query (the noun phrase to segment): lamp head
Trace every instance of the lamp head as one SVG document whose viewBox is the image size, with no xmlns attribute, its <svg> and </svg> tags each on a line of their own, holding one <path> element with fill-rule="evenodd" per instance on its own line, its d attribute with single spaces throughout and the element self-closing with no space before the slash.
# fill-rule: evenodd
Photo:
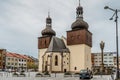
<svg viewBox="0 0 120 80">
<path fill-rule="evenodd" d="M 110 7 L 106 6 L 105 5 L 104 9 L 108 9 Z"/>
<path fill-rule="evenodd" d="M 113 18 L 108 19 L 111 20 L 113 20 Z"/>
</svg>

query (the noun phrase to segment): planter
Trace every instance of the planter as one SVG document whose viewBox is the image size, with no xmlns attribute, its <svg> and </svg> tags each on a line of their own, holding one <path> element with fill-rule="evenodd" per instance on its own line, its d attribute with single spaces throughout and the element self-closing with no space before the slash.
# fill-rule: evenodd
<svg viewBox="0 0 120 80">
<path fill-rule="evenodd" d="M 43 77 L 43 75 L 37 75 L 34 77 Z"/>
<path fill-rule="evenodd" d="M 79 77 L 79 73 L 75 73 L 74 76 L 75 77 Z"/>
<path fill-rule="evenodd" d="M 20 77 L 24 77 L 27 76 L 23 73 L 20 73 L 19 76 Z"/>
<path fill-rule="evenodd" d="M 44 73 L 43 77 L 51 77 L 50 73 L 48 71 Z"/>
<path fill-rule="evenodd" d="M 18 77 L 18 72 L 17 74 L 16 72 L 11 75 L 14 77 Z"/>
<path fill-rule="evenodd" d="M 43 77 L 51 77 L 51 75 L 43 75 Z"/>
<path fill-rule="evenodd" d="M 36 77 L 43 77 L 43 74 L 39 73 L 38 74 L 37 72 Z"/>
<path fill-rule="evenodd" d="M 14 77 L 18 77 L 18 75 L 11 75 Z"/>
<path fill-rule="evenodd" d="M 19 75 L 19 77 L 25 77 L 25 75 Z"/>
<path fill-rule="evenodd" d="M 78 74 L 74 74 L 74 77 L 79 77 L 79 75 Z"/>
<path fill-rule="evenodd" d="M 65 74 L 64 72 L 64 77 L 72 77 L 72 74 L 70 72 L 66 72 Z"/>
<path fill-rule="evenodd" d="M 64 75 L 64 77 L 72 77 L 72 75 Z"/>
</svg>

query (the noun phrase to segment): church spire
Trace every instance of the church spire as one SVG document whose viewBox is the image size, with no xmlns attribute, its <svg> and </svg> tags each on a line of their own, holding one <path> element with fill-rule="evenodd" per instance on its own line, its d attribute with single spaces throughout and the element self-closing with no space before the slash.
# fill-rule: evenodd
<svg viewBox="0 0 120 80">
<path fill-rule="evenodd" d="M 41 34 L 42 32 L 42 36 L 55 36 L 56 34 L 56 33 L 52 28 L 52 20 L 50 16 L 50 12 L 48 12 L 48 17 L 46 19 L 46 28 L 43 30 L 42 30 Z"/>
<path fill-rule="evenodd" d="M 80 5 L 80 0 L 79 1 L 79 7 Z"/>
<path fill-rule="evenodd" d="M 79 5 L 76 9 L 76 18 L 82 18 L 83 20 L 83 8 L 80 4 L 80 0 L 79 1 Z"/>
<path fill-rule="evenodd" d="M 80 0 L 79 0 L 79 4 L 77 8 L 76 9 L 76 21 L 72 23 L 71 27 L 73 31 L 74 30 L 87 29 L 88 29 L 88 26 L 87 21 L 86 23 L 83 19 L 83 8 L 80 3 Z"/>
<path fill-rule="evenodd" d="M 48 17 L 46 19 L 46 25 L 50 26 L 51 28 L 52 23 L 52 19 L 50 17 L 50 12 L 48 12 Z"/>
</svg>

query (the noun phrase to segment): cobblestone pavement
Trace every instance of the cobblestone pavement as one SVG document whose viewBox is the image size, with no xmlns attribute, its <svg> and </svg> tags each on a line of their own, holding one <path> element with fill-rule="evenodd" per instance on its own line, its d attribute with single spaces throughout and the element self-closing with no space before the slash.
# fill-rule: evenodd
<svg viewBox="0 0 120 80">
<path fill-rule="evenodd" d="M 12 73 L 2 72 L 0 72 L 0 80 L 80 80 L 79 77 L 64 77 L 64 75 L 62 73 L 58 74 L 57 73 L 55 78 L 55 74 L 51 74 L 51 77 L 35 77 L 36 72 L 35 74 L 35 72 L 26 73 L 26 77 L 12 77 Z M 110 75 L 105 75 L 101 76 L 97 75 L 99 76 L 95 76 L 90 80 L 112 80 Z M 88 78 L 87 80 L 89 80 Z"/>
</svg>

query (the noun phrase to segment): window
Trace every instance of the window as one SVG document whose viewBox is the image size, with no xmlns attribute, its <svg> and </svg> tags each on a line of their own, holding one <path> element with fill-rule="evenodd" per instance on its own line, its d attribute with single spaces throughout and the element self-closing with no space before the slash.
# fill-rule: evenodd
<svg viewBox="0 0 120 80">
<path fill-rule="evenodd" d="M 68 61 L 68 58 L 67 59 Z"/>
<path fill-rule="evenodd" d="M 104 54 L 104 56 L 107 56 L 107 54 Z"/>
<path fill-rule="evenodd" d="M 10 63 L 7 64 L 10 65 Z"/>
<path fill-rule="evenodd" d="M 13 65 L 14 65 L 14 63 L 10 64 Z"/>
<path fill-rule="evenodd" d="M 56 54 L 55 59 L 55 66 L 58 66 L 58 56 Z"/>
<path fill-rule="evenodd" d="M 110 53 L 109 56 L 112 56 L 112 53 Z"/>
<path fill-rule="evenodd" d="M 10 58 L 7 59 L 10 60 Z"/>
<path fill-rule="evenodd" d="M 108 61 L 111 62 L 113 61 Z"/>
<path fill-rule="evenodd" d="M 46 45 L 46 39 L 45 41 L 45 47 Z"/>
<path fill-rule="evenodd" d="M 77 70 L 77 67 L 74 67 L 74 70 Z"/>
<path fill-rule="evenodd" d="M 17 65 L 17 63 L 14 64 Z"/>
</svg>

